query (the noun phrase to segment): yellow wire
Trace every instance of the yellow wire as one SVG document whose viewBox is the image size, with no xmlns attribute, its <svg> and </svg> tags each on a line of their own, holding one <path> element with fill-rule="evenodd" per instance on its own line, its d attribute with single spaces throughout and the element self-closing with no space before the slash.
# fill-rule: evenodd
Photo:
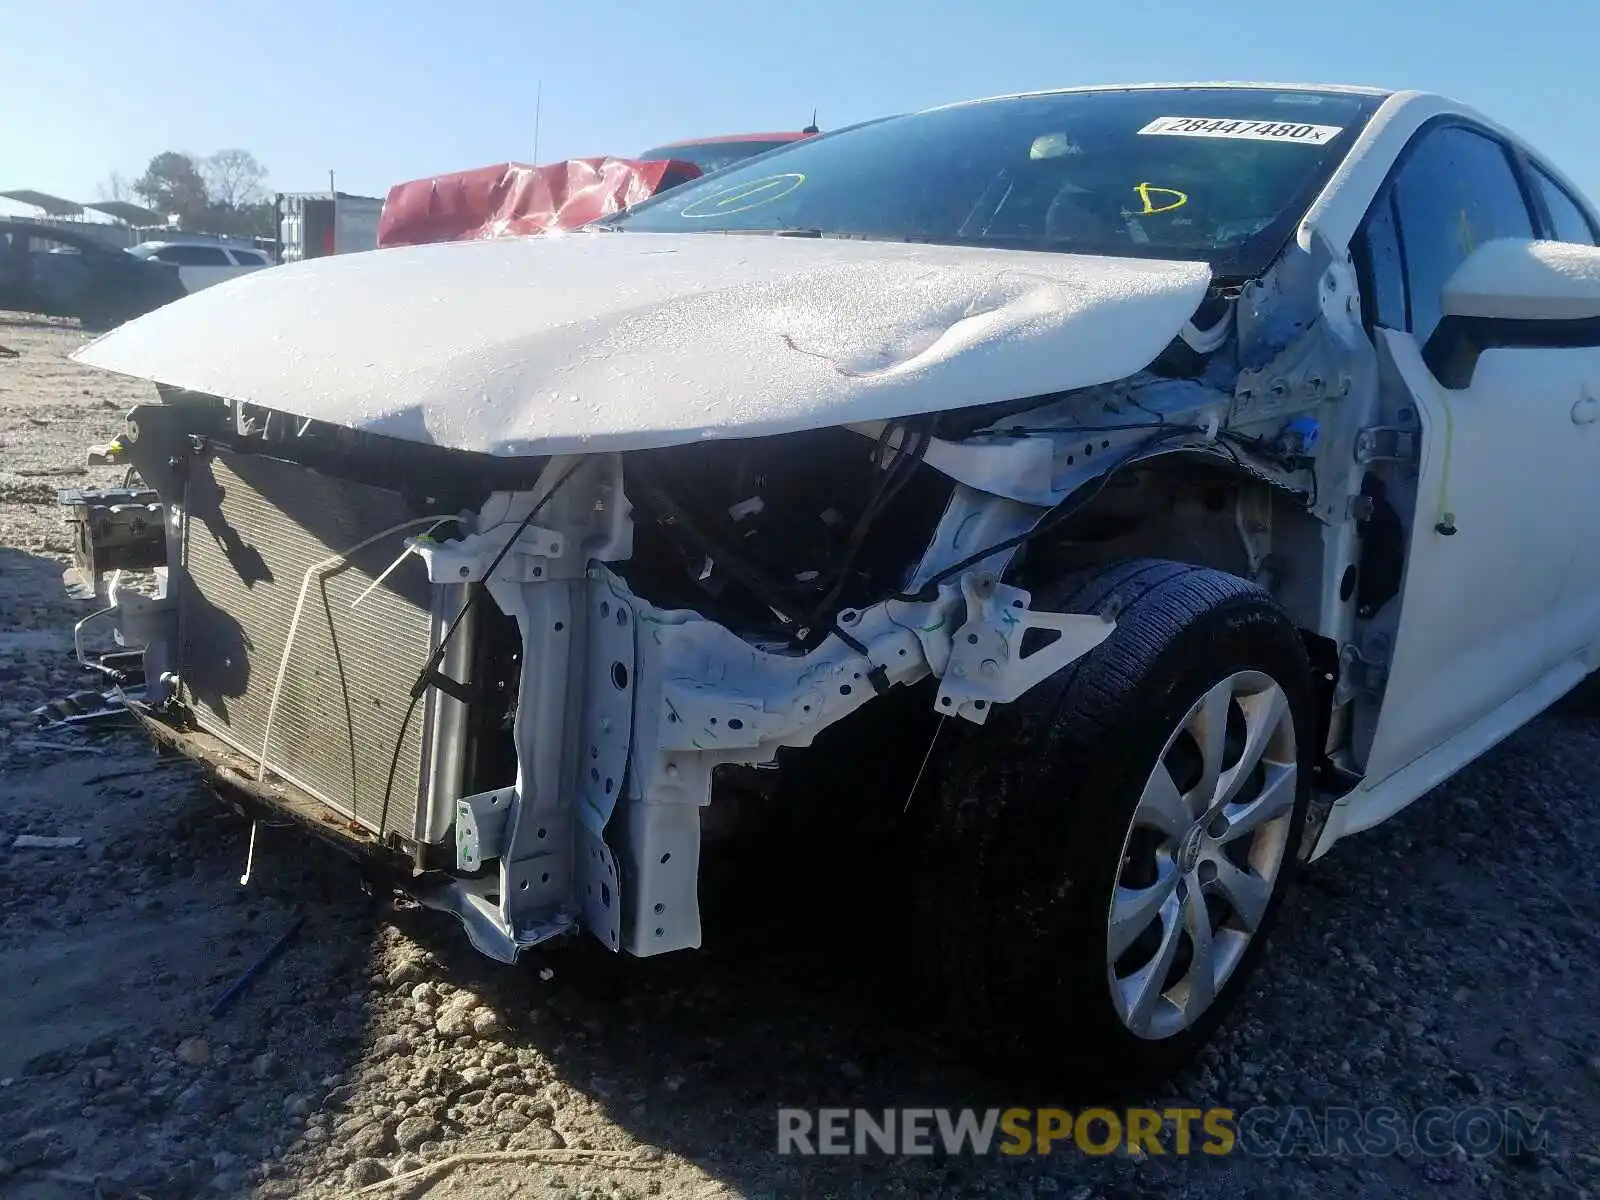
<svg viewBox="0 0 1600 1200">
<path fill-rule="evenodd" d="M 1438 520 L 1439 524 L 1454 525 L 1454 515 L 1449 510 L 1448 486 L 1453 440 L 1453 411 L 1449 401 L 1443 394 L 1441 390 L 1435 389 L 1445 416 L 1446 433 L 1437 498 Z"/>
</svg>

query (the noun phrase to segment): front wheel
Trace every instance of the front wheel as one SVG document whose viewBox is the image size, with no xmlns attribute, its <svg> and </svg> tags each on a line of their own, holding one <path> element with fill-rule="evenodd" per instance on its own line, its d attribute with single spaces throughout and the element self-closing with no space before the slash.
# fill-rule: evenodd
<svg viewBox="0 0 1600 1200">
<path fill-rule="evenodd" d="M 1117 1091 L 1148 1085 L 1185 1065 L 1209 1039 L 1245 986 L 1294 870 L 1309 791 L 1314 723 L 1309 665 L 1298 633 L 1282 609 L 1261 588 L 1223 572 L 1162 561 L 1119 563 L 1037 604 L 1071 613 L 1118 611 L 1116 632 L 1096 649 L 968 736 L 950 758 L 929 843 L 921 911 L 936 980 L 976 1053 L 1052 1074 L 1054 1083 Z"/>
</svg>

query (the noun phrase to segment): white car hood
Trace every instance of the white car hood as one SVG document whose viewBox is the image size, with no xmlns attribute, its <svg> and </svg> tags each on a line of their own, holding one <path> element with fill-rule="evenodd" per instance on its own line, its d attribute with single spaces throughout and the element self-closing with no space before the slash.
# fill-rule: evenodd
<svg viewBox="0 0 1600 1200">
<path fill-rule="evenodd" d="M 760 436 L 975 406 L 1113 381 L 1147 367 L 1195 312 L 1211 277 L 1206 264 L 864 241 L 764 236 L 583 231 L 569 235 L 404 247 L 316 259 L 247 274 L 164 306 L 89 343 L 73 358 L 118 373 L 404 439 L 498 456 L 653 448 L 708 438 Z"/>
</svg>

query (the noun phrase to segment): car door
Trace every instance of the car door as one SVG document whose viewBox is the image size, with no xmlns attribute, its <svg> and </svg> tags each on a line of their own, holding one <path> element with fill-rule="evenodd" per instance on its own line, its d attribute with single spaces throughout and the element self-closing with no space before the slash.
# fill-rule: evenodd
<svg viewBox="0 0 1600 1200">
<path fill-rule="evenodd" d="M 192 293 L 218 283 L 240 271 L 221 247 L 200 245 L 169 245 L 156 250 L 151 257 L 177 266 L 186 291 Z"/>
<path fill-rule="evenodd" d="M 1572 555 L 1561 606 L 1574 612 L 1586 632 L 1586 665 L 1590 670 L 1600 665 L 1600 346 L 1573 345 L 1541 352 L 1549 373 L 1545 385 L 1555 391 L 1554 403 L 1566 406 L 1571 425 L 1566 431 L 1568 451 L 1581 460 L 1564 508 L 1563 521 L 1569 531 Z M 1552 175 L 1530 160 L 1524 165 L 1544 238 L 1584 246 L 1600 246 L 1600 233 L 1587 211 Z"/>
<path fill-rule="evenodd" d="M 1593 480 L 1599 463 L 1592 429 L 1575 426 L 1574 405 L 1585 387 L 1600 387 L 1600 351 L 1510 347 L 1483 352 L 1469 381 L 1441 381 L 1428 366 L 1427 343 L 1441 320 L 1442 292 L 1447 279 L 1475 247 L 1497 237 L 1538 237 L 1537 212 L 1506 146 L 1486 132 L 1459 123 L 1422 130 L 1370 211 L 1361 237 L 1370 263 L 1395 263 L 1399 278 L 1373 284 L 1374 332 L 1388 381 L 1417 412 L 1423 429 L 1415 521 L 1408 549 L 1398 626 L 1365 773 L 1367 786 L 1375 786 L 1579 656 L 1594 632 L 1595 606 L 1570 586 L 1577 545 L 1600 534 Z"/>
<path fill-rule="evenodd" d="M 30 239 L 31 277 L 34 290 L 43 312 L 53 315 L 77 316 L 99 289 L 106 275 L 101 257 L 72 243 L 37 234 Z"/>
<path fill-rule="evenodd" d="M 28 311 L 34 296 L 28 238 L 24 233 L 0 228 L 0 311 Z"/>
</svg>

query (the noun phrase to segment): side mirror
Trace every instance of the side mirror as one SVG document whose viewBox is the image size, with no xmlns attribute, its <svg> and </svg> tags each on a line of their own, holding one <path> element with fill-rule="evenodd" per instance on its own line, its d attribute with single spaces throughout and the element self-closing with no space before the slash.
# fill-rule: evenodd
<svg viewBox="0 0 1600 1200">
<path fill-rule="evenodd" d="M 1449 389 L 1469 387 L 1479 356 L 1488 349 L 1506 348 L 1600 347 L 1600 247 L 1524 239 L 1497 239 L 1478 246 L 1447 280 L 1442 291 L 1442 318 L 1423 348 L 1424 360 L 1440 383 Z"/>
<path fill-rule="evenodd" d="M 1443 288 L 1442 309 L 1446 317 L 1507 321 L 1567 321 L 1600 320 L 1600 247 L 1549 241 L 1498 239 L 1479 246 L 1452 274 Z"/>
</svg>

